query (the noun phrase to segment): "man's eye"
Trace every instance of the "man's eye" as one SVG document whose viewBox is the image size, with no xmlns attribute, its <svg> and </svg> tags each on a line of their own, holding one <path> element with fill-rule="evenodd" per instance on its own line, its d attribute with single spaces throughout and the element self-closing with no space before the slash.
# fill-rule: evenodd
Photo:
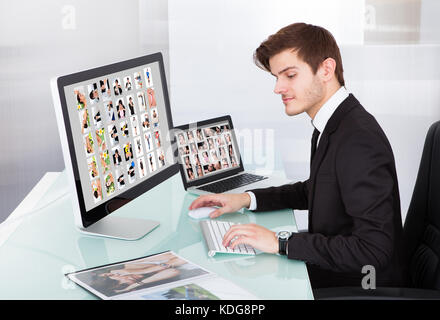
<svg viewBox="0 0 440 320">
<path fill-rule="evenodd" d="M 287 76 L 289 79 L 293 78 L 297 75 L 295 74 L 291 74 Z"/>
</svg>

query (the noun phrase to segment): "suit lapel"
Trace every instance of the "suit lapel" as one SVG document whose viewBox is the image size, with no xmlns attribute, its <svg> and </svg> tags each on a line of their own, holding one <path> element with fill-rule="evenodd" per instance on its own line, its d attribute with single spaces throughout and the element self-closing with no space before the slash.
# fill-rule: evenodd
<svg viewBox="0 0 440 320">
<path fill-rule="evenodd" d="M 319 168 L 327 152 L 329 145 L 329 139 L 331 135 L 336 131 L 343 118 L 359 103 L 357 99 L 351 94 L 338 106 L 338 107 L 328 121 L 319 141 L 319 143 L 311 165 L 309 183 L 309 216 L 313 210 L 313 203 L 316 179 L 316 176 L 319 170 Z M 309 231 L 310 229 L 310 223 L 309 225 Z"/>
</svg>

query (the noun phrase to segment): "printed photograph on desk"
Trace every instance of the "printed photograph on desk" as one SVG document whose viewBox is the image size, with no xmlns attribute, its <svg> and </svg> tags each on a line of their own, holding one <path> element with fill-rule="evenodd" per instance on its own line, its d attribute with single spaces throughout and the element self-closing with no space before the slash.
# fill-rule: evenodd
<svg viewBox="0 0 440 320">
<path fill-rule="evenodd" d="M 179 257 L 172 252 L 167 252 L 152 256 L 92 269 L 68 275 L 71 280 L 85 287 L 102 298 L 110 298 L 118 295 L 150 288 L 155 287 L 169 283 L 202 276 L 209 272 Z"/>
<path fill-rule="evenodd" d="M 217 296 L 205 289 L 193 283 L 173 288 L 150 293 L 142 296 L 141 297 L 146 300 L 220 300 Z"/>
<path fill-rule="evenodd" d="M 88 269 L 66 274 L 69 279 L 102 299 L 123 300 L 208 300 L 231 299 L 237 300 L 256 299 L 253 295 L 234 284 L 183 258 L 171 251 L 103 266 Z"/>
</svg>

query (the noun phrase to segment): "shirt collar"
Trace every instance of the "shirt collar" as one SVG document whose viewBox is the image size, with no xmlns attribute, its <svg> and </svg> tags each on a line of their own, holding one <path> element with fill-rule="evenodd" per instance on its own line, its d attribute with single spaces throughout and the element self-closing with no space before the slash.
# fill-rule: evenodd
<svg viewBox="0 0 440 320">
<path fill-rule="evenodd" d="M 334 112 L 337 108 L 348 96 L 348 92 L 344 86 L 341 86 L 323 105 L 318 111 L 313 120 L 311 121 L 313 126 L 321 133 L 323 132 L 328 121 Z"/>
</svg>

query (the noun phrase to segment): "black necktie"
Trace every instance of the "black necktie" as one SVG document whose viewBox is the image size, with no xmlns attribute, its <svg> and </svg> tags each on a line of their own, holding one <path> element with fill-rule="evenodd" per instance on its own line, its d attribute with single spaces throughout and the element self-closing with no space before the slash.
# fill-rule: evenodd
<svg viewBox="0 0 440 320">
<path fill-rule="evenodd" d="M 310 162 L 312 162 L 314 156 L 317 148 L 317 146 L 318 138 L 320 133 L 315 127 L 312 137 L 311 146 L 311 158 Z"/>
</svg>

